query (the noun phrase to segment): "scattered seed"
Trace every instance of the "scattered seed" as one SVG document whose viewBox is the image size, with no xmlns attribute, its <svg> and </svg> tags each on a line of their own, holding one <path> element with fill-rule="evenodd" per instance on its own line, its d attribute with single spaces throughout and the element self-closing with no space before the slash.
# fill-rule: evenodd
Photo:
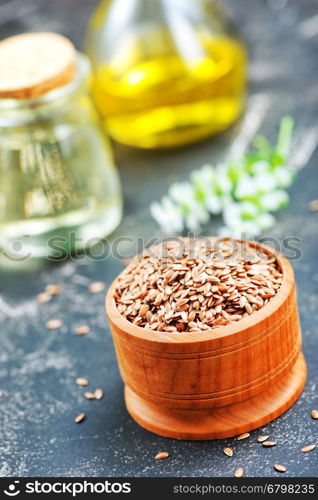
<svg viewBox="0 0 318 500">
<path fill-rule="evenodd" d="M 103 390 L 98 388 L 98 389 L 95 390 L 94 395 L 95 393 L 95 397 L 97 400 L 101 400 L 102 399 L 104 395 Z"/>
<path fill-rule="evenodd" d="M 88 384 L 88 380 L 86 378 L 82 377 L 78 377 L 76 380 L 76 384 L 80 386 L 87 386 Z"/>
<path fill-rule="evenodd" d="M 265 447 L 271 447 L 276 446 L 277 443 L 273 441 L 265 441 L 261 444 Z"/>
<path fill-rule="evenodd" d="M 95 294 L 99 293 L 103 291 L 105 287 L 105 283 L 101 282 L 94 282 L 90 284 L 89 287 L 88 286 L 90 292 Z"/>
<path fill-rule="evenodd" d="M 89 392 L 84 392 L 84 394 L 85 398 L 89 400 L 93 400 L 96 399 L 95 393 Z"/>
<path fill-rule="evenodd" d="M 309 210 L 315 212 L 313 211 L 318 211 L 318 199 L 314 200 L 313 200 L 308 204 L 308 208 Z"/>
<path fill-rule="evenodd" d="M 47 285 L 45 289 L 48 294 L 51 295 L 57 295 L 61 293 L 61 287 L 59 285 L 55 284 L 49 284 L 51 285 Z"/>
<path fill-rule="evenodd" d="M 262 435 L 258 437 L 257 440 L 259 443 L 262 443 L 267 440 L 269 436 L 265 435 Z"/>
<path fill-rule="evenodd" d="M 243 319 L 265 306 L 277 292 L 282 281 L 282 276 L 274 257 L 266 255 L 257 248 L 244 244 L 241 249 L 236 241 L 227 240 L 216 246 L 207 244 L 205 240 L 191 240 L 183 239 L 182 244 L 169 242 L 152 247 L 131 261 L 126 268 L 117 279 L 114 294 L 115 303 L 120 314 L 133 324 L 161 332 L 200 332 L 234 323 Z M 105 287 L 104 283 L 90 284 L 90 291 L 97 293 Z"/>
<path fill-rule="evenodd" d="M 223 450 L 224 454 L 230 457 L 232 457 L 234 453 L 232 449 L 227 447 L 228 448 L 224 448 Z"/>
<path fill-rule="evenodd" d="M 278 464 L 274 464 L 274 468 L 279 472 L 284 473 L 282 472 L 286 472 L 286 467 L 282 465 Z"/>
<path fill-rule="evenodd" d="M 312 410 L 311 415 L 312 419 L 316 419 L 314 420 L 318 419 L 318 410 Z"/>
<path fill-rule="evenodd" d="M 46 328 L 50 330 L 52 330 L 59 329 L 62 325 L 63 324 L 61 320 L 57 319 L 52 319 L 46 322 Z"/>
<path fill-rule="evenodd" d="M 244 470 L 241 466 L 240 468 L 236 469 L 234 475 L 237 478 L 243 477 L 244 475 Z"/>
<path fill-rule="evenodd" d="M 307 453 L 313 451 L 316 447 L 316 445 L 314 444 L 310 445 L 308 445 L 302 448 L 301 450 L 303 453 Z"/>
<path fill-rule="evenodd" d="M 75 423 L 80 423 L 84 421 L 86 417 L 85 413 L 81 413 L 74 419 Z"/>
<path fill-rule="evenodd" d="M 75 328 L 75 334 L 78 335 L 85 335 L 89 333 L 90 331 L 90 327 L 87 325 L 81 325 Z"/>
<path fill-rule="evenodd" d="M 37 302 L 41 304 L 41 303 L 45 303 L 49 302 L 52 298 L 53 297 L 49 294 L 45 292 L 41 292 L 43 293 L 39 293 L 36 298 Z"/>
<path fill-rule="evenodd" d="M 156 460 L 160 460 L 165 459 L 169 457 L 169 453 L 167 452 L 159 452 L 155 457 Z"/>
<path fill-rule="evenodd" d="M 238 441 L 246 439 L 249 437 L 250 437 L 250 433 L 244 433 L 240 435 L 237 437 L 237 439 Z"/>
</svg>

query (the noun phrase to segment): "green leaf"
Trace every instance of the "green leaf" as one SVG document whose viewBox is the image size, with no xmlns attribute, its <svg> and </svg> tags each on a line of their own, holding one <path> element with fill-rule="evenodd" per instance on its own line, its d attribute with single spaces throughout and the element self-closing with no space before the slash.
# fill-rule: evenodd
<svg viewBox="0 0 318 500">
<path fill-rule="evenodd" d="M 258 155 L 264 159 L 270 158 L 270 156 L 272 151 L 272 147 L 268 139 L 261 135 L 257 135 L 254 140 L 253 144 L 256 148 L 258 152 Z"/>
<path fill-rule="evenodd" d="M 281 119 L 276 148 L 276 152 L 282 157 L 286 159 L 290 151 L 290 147 L 293 129 L 294 127 L 294 120 L 290 116 L 286 116 Z"/>
</svg>

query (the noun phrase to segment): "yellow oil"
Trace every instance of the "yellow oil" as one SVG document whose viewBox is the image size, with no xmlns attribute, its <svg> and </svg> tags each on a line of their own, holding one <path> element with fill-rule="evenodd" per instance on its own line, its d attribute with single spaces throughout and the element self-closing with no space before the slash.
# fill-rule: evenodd
<svg viewBox="0 0 318 500">
<path fill-rule="evenodd" d="M 199 49 L 190 54 L 182 51 L 176 51 L 169 42 L 169 37 L 162 33 L 158 34 L 152 33 L 152 39 L 145 40 L 128 37 L 108 63 L 96 64 L 93 86 L 93 96 L 106 127 L 113 138 L 124 144 L 147 149 L 174 147 L 194 142 L 224 130 L 237 119 L 243 108 L 246 82 L 246 53 L 243 44 L 237 40 L 226 36 L 210 36 L 205 33 L 198 33 Z M 154 56 L 154 45 L 158 50 Z"/>
</svg>

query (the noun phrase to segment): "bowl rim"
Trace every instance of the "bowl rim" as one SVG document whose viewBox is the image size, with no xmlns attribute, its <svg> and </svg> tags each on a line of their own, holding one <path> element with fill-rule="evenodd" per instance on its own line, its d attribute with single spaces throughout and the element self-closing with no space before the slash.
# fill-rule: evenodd
<svg viewBox="0 0 318 500">
<path fill-rule="evenodd" d="M 115 324 L 119 329 L 137 340 L 142 340 L 157 344 L 189 344 L 206 343 L 234 335 L 255 326 L 279 309 L 284 303 L 294 285 L 294 274 L 293 269 L 289 261 L 282 253 L 271 247 L 255 241 L 248 241 L 252 246 L 261 248 L 268 255 L 274 255 L 283 274 L 281 286 L 275 296 L 263 307 L 248 317 L 238 321 L 230 325 L 225 325 L 202 332 L 165 332 L 153 330 L 135 325 L 122 316 L 117 309 L 113 293 L 118 275 L 112 282 L 107 292 L 105 300 L 106 313 L 109 321 Z"/>
</svg>

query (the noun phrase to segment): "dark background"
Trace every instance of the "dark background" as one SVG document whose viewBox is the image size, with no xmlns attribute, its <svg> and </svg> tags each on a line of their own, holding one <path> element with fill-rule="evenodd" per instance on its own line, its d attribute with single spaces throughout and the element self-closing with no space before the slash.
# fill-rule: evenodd
<svg viewBox="0 0 318 500">
<path fill-rule="evenodd" d="M 277 225 L 268 235 L 281 241 L 288 236 L 299 236 L 302 256 L 293 262 L 296 275 L 305 354 L 309 367 L 308 381 L 303 395 L 289 412 L 259 431 L 254 431 L 248 440 L 238 442 L 233 439 L 210 442 L 183 442 L 165 439 L 149 433 L 133 422 L 124 408 L 121 384 L 103 304 L 104 294 L 92 295 L 86 290 L 90 281 L 101 280 L 109 284 L 122 267 L 120 261 L 112 257 L 98 261 L 88 257 L 49 266 L 41 271 L 25 272 L 2 271 L 0 275 L 0 476 L 130 476 L 232 476 L 236 467 L 243 466 L 247 476 L 266 476 L 279 475 L 273 469 L 274 462 L 286 465 L 288 476 L 317 476 L 318 449 L 308 454 L 300 453 L 302 446 L 317 442 L 318 421 L 310 419 L 311 410 L 318 407 L 317 383 L 318 371 L 316 354 L 318 347 L 318 269 L 317 265 L 318 213 L 309 213 L 307 203 L 318 198 L 317 175 L 318 102 L 317 97 L 318 3 L 313 0 L 231 0 L 225 0 L 226 5 L 248 44 L 250 55 L 250 97 L 244 119 L 225 134 L 197 145 L 168 153 L 150 153 L 131 151 L 115 145 L 115 155 L 123 185 L 125 204 L 125 219 L 109 241 L 122 236 L 143 237 L 146 241 L 160 233 L 149 215 L 149 202 L 161 197 L 174 179 L 187 177 L 189 172 L 207 162 L 216 162 L 243 150 L 258 129 L 270 138 L 275 137 L 279 120 L 286 112 L 296 118 L 296 128 L 292 158 L 293 166 L 300 169 L 297 180 L 290 191 L 291 201 L 288 208 L 279 213 Z M 69 36 L 80 49 L 88 18 L 97 1 L 89 0 L 32 0 L 1 0 L 0 5 L 0 38 L 26 31 L 57 31 Z M 102 387 L 106 393 L 102 401 L 86 401 L 74 380 L 78 376 L 88 377 L 91 388 Z M 38 305 L 34 297 L 49 283 L 60 283 L 63 293 L 47 304 Z M 273 449 L 264 449 L 255 440 L 263 432 L 279 443 Z M 84 322 L 91 326 L 92 331 L 86 338 L 73 335 L 74 327 Z M 63 318 L 64 324 L 61 330 L 47 331 L 44 323 L 51 318 Z M 170 451 L 170 458 L 160 462 L 154 460 L 154 454 L 164 450 Z M 88 418 L 81 426 L 74 423 L 73 418 L 83 410 Z M 225 445 L 235 449 L 235 456 L 229 459 L 221 452 Z M 212 221 L 203 234 L 215 234 L 217 221 Z M 127 253 L 134 245 L 126 245 Z"/>
</svg>

